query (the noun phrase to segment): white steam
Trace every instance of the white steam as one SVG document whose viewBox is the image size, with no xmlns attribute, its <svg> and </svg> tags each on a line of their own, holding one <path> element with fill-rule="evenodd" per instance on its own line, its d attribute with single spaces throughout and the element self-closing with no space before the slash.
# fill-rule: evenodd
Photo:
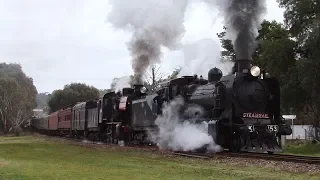
<svg viewBox="0 0 320 180">
<path fill-rule="evenodd" d="M 208 152 L 216 152 L 221 151 L 221 147 L 218 145 L 216 145 L 212 137 L 208 135 L 207 123 L 203 122 L 201 124 L 194 122 L 203 116 L 203 111 L 200 106 L 194 105 L 188 107 L 184 110 L 185 104 L 183 98 L 179 97 L 170 102 L 169 104 L 165 104 L 162 110 L 163 114 L 157 117 L 155 124 L 159 127 L 159 132 L 155 134 L 150 133 L 149 135 L 151 140 L 159 145 L 160 149 L 168 149 L 176 151 L 193 151 L 206 146 Z"/>
<path fill-rule="evenodd" d="M 115 92 L 122 91 L 123 88 L 127 88 L 132 86 L 130 84 L 131 78 L 128 76 L 124 76 L 120 78 L 116 78 L 112 80 L 114 81 L 111 83 L 111 89 L 115 91 Z"/>
<path fill-rule="evenodd" d="M 190 44 L 186 44 L 183 49 L 184 57 L 184 66 L 182 66 L 182 69 L 180 73 L 181 76 L 185 75 L 196 74 L 201 75 L 204 77 L 202 78 L 207 78 L 208 72 L 210 69 L 216 67 L 222 70 L 223 74 L 226 74 L 230 72 L 232 68 L 233 64 L 233 63 L 228 61 L 224 62 L 222 61 L 220 48 L 220 44 L 215 41 L 211 39 L 202 39 Z"/>
<path fill-rule="evenodd" d="M 141 83 L 143 75 L 149 66 L 159 62 L 162 54 L 161 50 L 161 46 L 164 46 L 172 50 L 176 49 L 177 46 L 184 34 L 185 28 L 183 24 L 184 20 L 184 16 L 188 0 L 111 0 L 112 10 L 108 17 L 109 22 L 116 28 L 121 29 L 129 30 L 133 33 L 130 41 L 128 44 L 128 50 L 130 51 L 132 60 L 132 66 L 137 83 Z"/>
</svg>

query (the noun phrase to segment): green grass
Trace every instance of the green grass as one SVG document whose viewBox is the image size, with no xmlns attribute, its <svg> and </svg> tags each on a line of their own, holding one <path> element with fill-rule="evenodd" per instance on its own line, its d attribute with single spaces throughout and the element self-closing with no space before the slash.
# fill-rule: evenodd
<svg viewBox="0 0 320 180">
<path fill-rule="evenodd" d="M 197 160 L 177 157 L 167 157 L 149 152 L 137 152 L 133 150 L 119 150 L 122 148 L 95 148 L 70 144 L 65 142 L 59 142 L 33 136 L 26 136 L 24 137 L 0 137 L 0 179 L 12 179 L 16 180 L 21 179 L 28 179 L 32 180 L 41 179 L 87 179 L 91 180 L 98 179 L 108 179 L 112 180 L 121 179 L 130 179 L 128 180 L 143 179 L 149 180 L 156 179 L 178 179 L 185 180 L 190 179 L 194 180 L 213 179 L 222 179 L 226 180 L 233 179 L 241 180 L 258 179 L 272 179 L 276 180 L 287 179 L 318 179 L 319 174 L 291 173 L 267 168 L 245 167 L 236 167 L 229 164 L 216 163 L 213 161 Z"/>
<path fill-rule="evenodd" d="M 320 156 L 320 144 L 308 143 L 295 143 L 297 144 L 292 144 L 288 145 L 284 148 L 283 153 L 288 154 L 304 155 L 313 156 Z"/>
</svg>

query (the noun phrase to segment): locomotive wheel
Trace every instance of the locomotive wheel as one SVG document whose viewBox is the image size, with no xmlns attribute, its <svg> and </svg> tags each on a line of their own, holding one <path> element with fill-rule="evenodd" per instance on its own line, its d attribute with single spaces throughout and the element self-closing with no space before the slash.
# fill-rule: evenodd
<svg viewBox="0 0 320 180">
<path fill-rule="evenodd" d="M 231 146 L 230 151 L 233 152 L 237 152 L 237 140 L 234 138 L 233 137 Z"/>
<path fill-rule="evenodd" d="M 111 136 L 109 134 L 105 135 L 107 136 L 106 139 L 107 143 L 112 144 L 113 144 L 113 140 Z"/>
<path fill-rule="evenodd" d="M 243 138 L 241 136 L 237 136 L 235 135 L 232 140 L 232 144 L 231 151 L 234 152 L 240 152 L 241 147 L 243 146 L 244 142 Z"/>
<path fill-rule="evenodd" d="M 271 151 L 267 151 L 268 154 L 271 155 L 275 153 Z"/>
</svg>

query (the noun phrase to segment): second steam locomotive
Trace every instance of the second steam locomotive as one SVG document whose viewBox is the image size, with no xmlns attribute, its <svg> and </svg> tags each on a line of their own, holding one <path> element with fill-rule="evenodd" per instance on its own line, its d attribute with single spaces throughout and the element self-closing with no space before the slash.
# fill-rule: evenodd
<svg viewBox="0 0 320 180">
<path fill-rule="evenodd" d="M 61 109 L 44 118 L 33 118 L 30 125 L 42 133 L 57 135 L 67 135 L 82 138 L 86 138 L 95 141 L 102 141 L 110 143 L 118 143 L 118 141 L 129 143 L 148 143 L 147 132 L 154 131 L 156 132 L 158 128 L 155 123 L 156 118 L 162 113 L 163 105 L 173 100 L 177 97 L 182 97 L 187 104 L 195 104 L 202 107 L 205 111 L 205 116 L 200 119 L 208 123 L 208 133 L 214 140 L 218 144 L 224 148 L 236 152 L 246 151 L 265 152 L 272 153 L 281 151 L 279 139 L 282 135 L 290 135 L 292 132 L 291 126 L 285 124 L 280 112 L 280 86 L 276 78 L 270 77 L 257 66 L 252 66 L 250 60 L 237 60 L 232 74 L 223 76 L 222 71 L 217 68 L 212 68 L 208 73 L 208 80 L 194 76 L 186 76 L 166 81 L 153 93 L 148 93 L 147 89 L 141 85 L 136 85 L 132 88 L 123 88 L 121 92 L 111 92 L 107 93 L 100 99 L 77 103 Z"/>
</svg>

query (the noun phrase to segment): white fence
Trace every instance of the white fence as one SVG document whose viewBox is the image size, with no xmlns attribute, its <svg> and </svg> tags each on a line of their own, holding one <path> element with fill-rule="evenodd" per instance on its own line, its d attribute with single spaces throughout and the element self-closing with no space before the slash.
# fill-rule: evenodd
<svg viewBox="0 0 320 180">
<path fill-rule="evenodd" d="M 308 140 L 312 140 L 315 135 L 315 133 L 314 128 L 310 125 L 291 125 L 292 130 L 292 134 L 286 136 L 286 139 L 293 139 Z"/>
</svg>

